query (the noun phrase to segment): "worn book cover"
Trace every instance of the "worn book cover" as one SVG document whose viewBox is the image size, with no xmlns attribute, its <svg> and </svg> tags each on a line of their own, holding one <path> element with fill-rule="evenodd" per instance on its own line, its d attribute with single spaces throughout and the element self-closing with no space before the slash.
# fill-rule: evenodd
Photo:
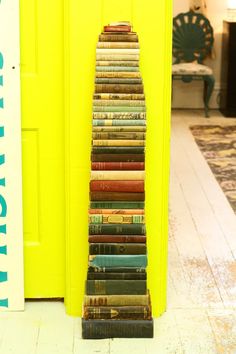
<svg viewBox="0 0 236 354">
<path fill-rule="evenodd" d="M 111 214 L 90 214 L 89 217 L 89 222 L 92 223 L 97 223 L 112 224 L 119 223 L 124 224 L 143 223 L 145 222 L 145 216 L 143 215 L 139 215 Z"/>
<path fill-rule="evenodd" d="M 107 243 L 111 242 L 120 243 L 146 243 L 146 236 L 140 235 L 89 235 L 88 241 L 90 242 L 88 243 Z"/>
<path fill-rule="evenodd" d="M 139 171 L 141 170 L 135 171 L 125 171 L 119 170 L 121 171 L 91 171 L 90 176 L 90 180 L 128 180 L 138 180 L 140 181 L 145 179 L 145 171 Z"/>
<path fill-rule="evenodd" d="M 146 273 L 142 272 L 130 273 L 126 272 L 120 273 L 116 272 L 112 273 L 100 272 L 91 272 L 87 274 L 87 279 L 90 280 L 123 280 L 147 280 Z"/>
<path fill-rule="evenodd" d="M 98 307 L 94 306 L 85 306 L 83 310 L 83 318 L 86 319 L 111 319 L 116 320 L 120 319 L 135 320 L 150 320 L 151 318 L 151 310 L 150 306 L 102 306 Z"/>
<path fill-rule="evenodd" d="M 92 154 L 91 157 L 91 161 L 94 162 L 128 162 L 126 163 L 133 162 L 144 162 L 145 159 L 144 154 L 131 154 L 128 153 L 124 154 Z"/>
<path fill-rule="evenodd" d="M 95 93 L 134 93 L 132 94 L 138 93 L 143 94 L 143 85 L 141 84 L 111 84 L 113 83 L 108 84 L 104 84 L 100 83 L 102 84 L 95 84 Z"/>
<path fill-rule="evenodd" d="M 91 201 L 90 204 L 90 209 L 96 208 L 107 209 L 144 209 L 144 202 L 140 201 L 128 201 L 124 202 L 116 201 Z"/>
<path fill-rule="evenodd" d="M 89 255 L 89 266 L 98 267 L 140 267 L 145 268 L 147 265 L 147 255 Z"/>
<path fill-rule="evenodd" d="M 145 146 L 145 140 L 140 140 L 136 139 L 136 140 L 114 139 L 108 139 L 104 140 L 96 139 L 92 141 L 92 145 L 95 146 L 115 146 L 113 147 L 120 146 Z"/>
<path fill-rule="evenodd" d="M 93 127 L 100 126 L 146 126 L 146 120 L 144 119 L 138 119 L 132 118 L 135 116 L 131 116 L 131 118 L 130 119 L 126 117 L 123 119 L 117 118 L 119 119 L 93 119 L 92 123 Z M 140 113 L 137 114 L 140 115 Z M 105 114 L 104 114 L 105 116 L 107 115 Z"/>
<path fill-rule="evenodd" d="M 144 215 L 144 210 L 140 209 L 89 209 L 89 215 L 98 214 L 105 214 L 114 215 L 112 214 L 119 215 Z"/>
<path fill-rule="evenodd" d="M 139 43 L 127 42 L 98 42 L 97 44 L 97 48 L 130 48 L 135 48 L 139 49 Z"/>
<path fill-rule="evenodd" d="M 146 294 L 147 290 L 146 284 L 146 280 L 86 280 L 86 294 L 89 295 L 111 295 L 128 294 L 132 295 L 133 294 L 142 295 Z"/>
<path fill-rule="evenodd" d="M 123 180 L 119 181 L 113 180 L 115 181 L 105 180 L 101 180 L 103 181 L 97 180 L 93 180 L 95 181 L 90 181 L 90 191 L 101 191 L 122 192 L 144 192 L 144 180 L 133 180 L 129 181 Z"/>
<path fill-rule="evenodd" d="M 129 200 L 138 201 L 144 201 L 145 199 L 145 193 L 136 192 L 138 193 L 132 192 L 104 192 L 100 191 L 98 192 L 90 192 L 90 200 L 93 201 L 101 200 L 108 201 L 131 201 Z"/>
<path fill-rule="evenodd" d="M 148 293 L 144 295 L 109 295 L 111 296 L 103 295 L 85 295 L 84 298 L 84 305 L 87 306 L 148 306 L 150 302 L 149 295 Z"/>
<path fill-rule="evenodd" d="M 105 147 L 101 146 L 97 147 L 95 145 L 92 149 L 92 153 L 95 154 L 101 154 L 105 153 L 114 154 L 125 154 L 123 153 L 132 154 L 144 154 L 145 150 L 145 148 L 141 146 L 142 147 L 132 147 L 128 146 L 124 147 L 115 147 L 107 146 Z M 98 172 L 96 173 L 94 172 L 94 174 L 101 174 L 103 174 Z M 133 174 L 130 172 L 126 174 Z M 126 178 L 121 178 L 124 179 Z M 125 176 L 124 174 L 123 176 Z M 134 179 L 136 179 L 135 177 Z"/>
<path fill-rule="evenodd" d="M 89 254 L 94 255 L 102 254 L 109 255 L 113 255 L 126 254 L 124 255 L 146 254 L 147 250 L 145 244 L 141 243 L 142 244 L 134 243 L 90 243 L 89 246 Z"/>
<path fill-rule="evenodd" d="M 95 140 L 144 140 L 146 136 L 147 135 L 143 132 L 94 132 L 92 135 L 92 139 Z"/>
<path fill-rule="evenodd" d="M 144 162 L 92 162 L 91 167 L 92 170 L 144 170 L 145 165 Z"/>
</svg>

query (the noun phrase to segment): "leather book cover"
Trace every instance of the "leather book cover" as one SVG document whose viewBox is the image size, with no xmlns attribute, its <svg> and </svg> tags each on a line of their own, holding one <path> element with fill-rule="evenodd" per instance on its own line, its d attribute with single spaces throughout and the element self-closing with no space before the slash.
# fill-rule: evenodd
<svg viewBox="0 0 236 354">
<path fill-rule="evenodd" d="M 92 162 L 91 167 L 92 170 L 143 170 L 145 169 L 145 165 L 144 162 Z"/>
<path fill-rule="evenodd" d="M 90 192 L 90 200 L 93 201 L 101 201 L 99 200 L 108 201 L 144 201 L 145 199 L 145 193 L 141 193 L 139 192 L 135 193 L 129 192 L 103 192 L 97 191 L 99 192 Z"/>
<path fill-rule="evenodd" d="M 117 255 L 124 254 L 128 255 L 141 254 L 146 254 L 147 252 L 146 244 L 130 243 L 117 243 L 119 244 L 113 243 L 90 243 L 89 246 L 89 254 L 92 255 L 102 254 L 113 255 Z"/>
<path fill-rule="evenodd" d="M 115 180 L 92 180 L 94 181 L 90 181 L 90 191 L 100 191 L 121 192 L 140 192 L 144 193 L 144 180 L 127 180 L 129 181 L 123 180 L 119 180 L 121 181 Z"/>
<path fill-rule="evenodd" d="M 128 201 L 124 202 L 116 201 L 91 201 L 90 204 L 90 209 L 96 208 L 107 209 L 144 209 L 144 202 L 138 201 Z"/>
<path fill-rule="evenodd" d="M 144 153 L 143 154 L 137 153 L 139 154 L 132 154 L 128 153 L 120 154 L 101 154 L 97 153 L 99 154 L 93 154 L 91 155 L 91 159 L 92 163 L 97 162 L 106 162 L 110 163 L 115 162 L 125 162 L 129 163 L 136 162 L 144 162 L 145 158 Z"/>
<path fill-rule="evenodd" d="M 89 295 L 112 295 L 127 294 L 131 295 L 133 294 L 138 295 L 142 295 L 146 294 L 147 290 L 146 284 L 146 280 L 86 280 L 86 294 Z"/>
<path fill-rule="evenodd" d="M 87 275 L 87 279 L 90 280 L 112 280 L 122 280 L 120 279 L 127 280 L 146 280 L 147 278 L 147 277 L 146 273 L 142 272 L 138 273 L 127 273 L 129 272 L 124 273 L 120 273 L 116 272 L 112 273 L 108 273 L 102 272 L 104 273 L 94 272 L 89 272 Z"/>
<path fill-rule="evenodd" d="M 89 319 L 109 319 L 116 320 L 120 319 L 133 320 L 150 320 L 151 318 L 151 310 L 150 306 L 105 306 L 97 307 L 89 306 L 85 306 L 83 309 L 83 318 L 88 320 Z"/>
<path fill-rule="evenodd" d="M 143 85 L 141 84 L 128 84 L 130 85 L 124 84 L 95 84 L 95 93 L 133 93 L 131 94 L 139 93 L 143 94 Z"/>
<path fill-rule="evenodd" d="M 146 243 L 146 236 L 134 235 L 90 235 L 88 240 L 90 244 L 91 243 L 107 243 L 111 242 L 120 243 Z"/>
</svg>

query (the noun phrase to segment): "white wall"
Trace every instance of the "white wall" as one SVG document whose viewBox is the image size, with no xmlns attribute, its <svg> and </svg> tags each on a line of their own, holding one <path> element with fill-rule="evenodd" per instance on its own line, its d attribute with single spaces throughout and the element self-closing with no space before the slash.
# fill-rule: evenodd
<svg viewBox="0 0 236 354">
<path fill-rule="evenodd" d="M 207 16 L 213 26 L 214 30 L 215 46 L 214 44 L 215 60 L 209 59 L 204 63 L 210 66 L 213 70 L 216 80 L 215 88 L 210 104 L 212 108 L 218 108 L 218 96 L 220 89 L 220 81 L 221 59 L 221 51 L 222 35 L 223 19 L 225 19 L 227 14 L 227 0 L 207 0 Z M 181 82 L 175 81 L 174 83 L 173 92 L 174 92 L 172 105 L 176 108 L 203 108 L 202 97 L 202 82 L 194 82 L 190 84 L 185 84 Z M 189 0 L 173 0 L 173 14 L 174 16 L 181 12 L 186 12 L 189 8 L 188 3 L 189 5 Z"/>
</svg>

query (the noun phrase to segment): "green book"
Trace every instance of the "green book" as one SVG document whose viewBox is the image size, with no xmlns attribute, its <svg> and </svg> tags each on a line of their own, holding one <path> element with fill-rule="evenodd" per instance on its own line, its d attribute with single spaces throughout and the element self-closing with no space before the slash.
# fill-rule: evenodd
<svg viewBox="0 0 236 354">
<path fill-rule="evenodd" d="M 89 266 L 94 267 L 143 267 L 147 267 L 147 255 L 89 255 Z"/>
<path fill-rule="evenodd" d="M 144 119 L 110 119 L 112 120 L 106 119 L 93 119 L 92 125 L 95 126 L 134 126 L 146 126 L 146 120 Z"/>
<path fill-rule="evenodd" d="M 144 112 L 94 112 L 93 115 L 93 119 L 112 119 L 133 120 L 141 120 L 146 118 L 146 113 Z"/>
<path fill-rule="evenodd" d="M 139 201 L 135 202 L 129 201 L 131 202 L 109 201 L 91 201 L 90 204 L 90 209 L 144 209 L 144 202 Z"/>
<path fill-rule="evenodd" d="M 126 294 L 133 295 L 131 294 L 140 295 L 145 295 L 147 291 L 146 282 L 146 280 L 87 280 L 86 283 L 86 294 L 89 295 L 119 295 Z"/>
<path fill-rule="evenodd" d="M 142 79 L 140 78 L 96 78 L 95 81 L 96 84 L 142 84 Z"/>
<path fill-rule="evenodd" d="M 146 107 L 144 106 L 93 106 L 93 112 L 135 112 L 146 112 Z"/>
</svg>

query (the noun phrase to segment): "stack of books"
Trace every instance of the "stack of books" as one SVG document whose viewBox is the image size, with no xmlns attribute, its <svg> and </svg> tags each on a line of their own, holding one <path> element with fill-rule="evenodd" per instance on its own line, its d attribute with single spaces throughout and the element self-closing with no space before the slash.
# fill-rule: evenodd
<svg viewBox="0 0 236 354">
<path fill-rule="evenodd" d="M 95 91 L 93 99 L 93 120 L 90 191 L 89 230 L 89 264 L 86 283 L 86 294 L 84 300 L 82 326 L 82 336 L 87 339 L 121 337 L 153 337 L 153 323 L 151 311 L 150 297 L 147 288 L 146 277 L 147 257 L 144 204 L 145 200 L 145 155 L 146 113 L 145 100 L 142 80 L 139 68 L 139 45 L 137 33 L 133 32 L 129 22 L 117 22 L 104 27 L 104 31 L 99 37 L 96 52 L 96 68 Z"/>
</svg>

